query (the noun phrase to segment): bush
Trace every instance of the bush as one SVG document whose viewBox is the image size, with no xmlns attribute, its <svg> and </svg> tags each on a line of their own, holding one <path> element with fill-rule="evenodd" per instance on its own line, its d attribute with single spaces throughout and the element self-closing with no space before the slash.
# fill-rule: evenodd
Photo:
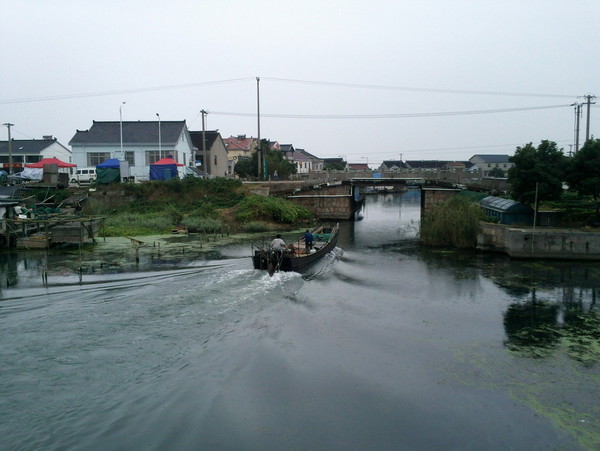
<svg viewBox="0 0 600 451">
<path fill-rule="evenodd" d="M 260 220 L 271 220 L 276 222 L 289 224 L 312 218 L 311 213 L 305 208 L 285 199 L 274 197 L 263 197 L 255 195 L 243 199 L 239 204 L 236 216 L 237 221 L 246 222 Z"/>
<path fill-rule="evenodd" d="M 434 206 L 432 210 L 421 222 L 421 241 L 425 244 L 436 247 L 474 248 L 476 246 L 477 236 L 480 229 L 479 221 L 483 219 L 483 213 L 479 205 L 473 203 L 460 197 L 456 196 L 440 204 Z"/>
</svg>

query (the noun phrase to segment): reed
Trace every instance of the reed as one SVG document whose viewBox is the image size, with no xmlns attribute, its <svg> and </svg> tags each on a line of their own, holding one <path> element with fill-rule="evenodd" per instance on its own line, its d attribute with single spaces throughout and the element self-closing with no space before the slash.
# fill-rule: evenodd
<svg viewBox="0 0 600 451">
<path fill-rule="evenodd" d="M 477 235 L 480 229 L 479 221 L 483 218 L 483 213 L 479 205 L 473 203 L 461 197 L 456 196 L 443 203 L 434 206 L 429 214 L 421 221 L 420 234 L 420 239 L 423 244 L 434 247 L 475 248 L 477 240 Z"/>
</svg>

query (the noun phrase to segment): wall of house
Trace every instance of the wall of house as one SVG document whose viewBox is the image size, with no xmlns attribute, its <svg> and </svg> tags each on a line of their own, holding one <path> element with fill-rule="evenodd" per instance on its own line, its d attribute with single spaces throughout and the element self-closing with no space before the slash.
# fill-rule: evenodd
<svg viewBox="0 0 600 451">
<path fill-rule="evenodd" d="M 210 161 L 208 166 L 210 175 L 216 177 L 226 177 L 228 170 L 228 153 L 223 141 L 220 137 L 216 139 L 208 153 L 208 157 Z M 214 161 L 216 156 L 216 162 Z"/>
<path fill-rule="evenodd" d="M 146 163 L 146 151 L 158 151 L 158 144 L 149 144 L 136 146 L 128 145 L 123 145 L 123 152 L 134 152 L 134 159 L 135 165 L 130 166 L 130 176 L 134 176 L 136 180 L 148 180 L 149 176 L 149 167 Z M 73 163 L 81 168 L 88 167 L 87 158 L 87 153 L 108 153 L 110 158 L 120 155 L 121 147 L 112 145 L 84 146 L 72 145 L 72 153 Z M 183 140 L 181 139 L 174 146 L 164 144 L 160 147 L 164 156 L 171 155 L 180 163 L 188 166 L 192 154 L 191 141 L 187 139 Z M 179 166 L 180 176 L 183 174 L 183 169 Z"/>
<path fill-rule="evenodd" d="M 55 157 L 63 161 L 67 162 L 71 162 L 72 158 L 72 152 L 57 142 L 50 145 L 41 152 L 42 158 L 50 158 Z"/>
</svg>

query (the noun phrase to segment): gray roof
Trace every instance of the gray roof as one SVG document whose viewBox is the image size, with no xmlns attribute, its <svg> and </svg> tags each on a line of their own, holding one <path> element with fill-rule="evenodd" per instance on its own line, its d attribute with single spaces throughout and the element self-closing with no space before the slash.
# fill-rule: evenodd
<svg viewBox="0 0 600 451">
<path fill-rule="evenodd" d="M 292 151 L 293 152 L 295 150 L 292 144 L 280 144 L 280 151 L 283 152 L 288 152 Z"/>
<path fill-rule="evenodd" d="M 476 157 L 481 159 L 483 162 L 488 163 L 508 163 L 509 161 L 509 155 L 504 155 L 482 154 L 478 154 L 471 157 L 471 160 Z"/>
<path fill-rule="evenodd" d="M 204 131 L 204 135 L 206 140 L 206 149 L 209 151 L 217 139 L 221 134 L 217 131 Z M 199 150 L 197 151 L 202 151 L 203 147 L 202 143 L 202 139 L 203 131 L 190 131 L 190 135 L 192 139 L 193 146 Z"/>
<path fill-rule="evenodd" d="M 14 155 L 39 155 L 44 149 L 57 142 L 56 138 L 48 139 L 37 140 L 33 139 L 29 140 L 21 140 L 11 139 L 12 146 L 11 153 Z M 0 154 L 8 154 L 9 151 L 8 146 L 8 141 L 0 141 Z"/>
<path fill-rule="evenodd" d="M 106 122 L 94 121 L 92 127 L 88 130 L 80 131 L 79 129 L 69 143 L 69 145 L 120 145 L 120 121 L 108 121 Z M 122 121 L 123 133 L 123 144 L 143 144 L 158 143 L 159 139 L 159 121 Z M 182 121 L 160 121 L 160 127 L 161 143 L 168 145 L 173 145 L 177 143 L 186 125 L 185 119 Z"/>
<path fill-rule="evenodd" d="M 382 162 L 382 165 L 384 165 L 388 168 L 396 167 L 401 168 L 406 168 L 406 166 L 404 162 L 400 160 L 386 160 Z"/>
</svg>

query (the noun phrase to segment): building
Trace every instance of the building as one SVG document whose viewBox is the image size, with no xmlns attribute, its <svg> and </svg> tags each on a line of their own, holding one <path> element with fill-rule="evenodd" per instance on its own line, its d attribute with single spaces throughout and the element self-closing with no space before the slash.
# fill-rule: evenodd
<svg viewBox="0 0 600 451">
<path fill-rule="evenodd" d="M 348 170 L 353 171 L 370 171 L 368 164 L 364 163 L 348 163 L 347 168 Z"/>
<path fill-rule="evenodd" d="M 230 174 L 234 174 L 235 164 L 241 159 L 250 158 L 257 147 L 257 138 L 250 137 L 249 139 L 246 135 L 236 135 L 238 136 L 233 136 L 223 139 L 227 151 L 228 165 L 228 171 Z"/>
<path fill-rule="evenodd" d="M 442 170 L 444 166 L 448 163 L 448 161 L 436 160 L 407 160 L 405 163 L 407 168 L 416 171 L 432 172 L 436 172 Z"/>
<path fill-rule="evenodd" d="M 334 158 L 325 158 L 323 159 L 324 169 L 328 167 L 337 167 L 342 168 L 339 170 L 346 170 L 347 168 L 347 162 L 341 157 L 338 157 Z"/>
<path fill-rule="evenodd" d="M 225 143 L 223 139 L 218 131 L 190 131 L 190 135 L 193 143 L 193 149 L 195 153 L 194 166 L 200 168 L 204 174 L 205 171 L 210 177 L 224 177 L 229 174 L 228 152 Z M 207 165 L 204 164 L 204 156 L 203 135 L 205 140 L 206 155 Z"/>
<path fill-rule="evenodd" d="M 378 170 L 384 172 L 393 171 L 391 172 L 396 172 L 407 168 L 406 164 L 400 160 L 386 160 L 382 162 L 383 163 L 379 166 Z"/>
<path fill-rule="evenodd" d="M 78 130 L 69 143 L 72 149 L 73 163 L 80 167 L 94 167 L 110 158 L 115 158 L 129 162 L 130 176 L 138 180 L 147 180 L 149 176 L 149 166 L 162 158 L 171 157 L 177 162 L 183 164 L 180 175 L 184 174 L 182 168 L 194 165 L 195 155 L 192 140 L 185 120 L 179 121 L 112 121 L 107 122 L 93 121 L 92 127 L 88 130 Z"/>
<path fill-rule="evenodd" d="M 284 158 L 291 162 L 291 163 L 295 164 L 298 174 L 306 174 L 310 172 L 323 170 L 323 160 L 311 154 L 303 149 L 295 149 L 291 154 L 285 155 L 284 153 Z"/>
<path fill-rule="evenodd" d="M 13 168 L 13 173 L 21 171 L 26 164 L 36 163 L 42 159 L 54 157 L 66 162 L 72 162 L 72 157 L 71 150 L 59 143 L 56 138 L 49 136 L 45 136 L 40 140 L 33 139 L 25 140 L 21 140 L 11 139 L 11 149 Z M 8 141 L 0 141 L 0 168 L 9 173 L 9 150 Z"/>
<path fill-rule="evenodd" d="M 509 161 L 509 155 L 492 155 L 479 154 L 472 156 L 469 160 L 473 165 L 472 169 L 475 169 L 484 177 L 488 176 L 491 170 L 497 168 L 501 169 L 506 174 L 509 169 L 515 165 Z"/>
</svg>

